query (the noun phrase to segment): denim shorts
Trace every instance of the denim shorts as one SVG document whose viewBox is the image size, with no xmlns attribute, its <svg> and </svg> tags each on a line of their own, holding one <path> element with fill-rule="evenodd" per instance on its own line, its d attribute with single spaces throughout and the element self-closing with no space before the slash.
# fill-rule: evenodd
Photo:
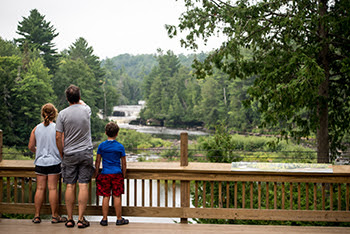
<svg viewBox="0 0 350 234">
<path fill-rule="evenodd" d="M 92 149 L 90 150 L 86 150 L 72 154 L 68 155 L 65 154 L 62 161 L 62 172 L 63 182 L 69 184 L 74 184 L 78 182 L 81 183 L 88 183 L 90 182 L 94 172 L 93 159 L 93 151 Z"/>
<path fill-rule="evenodd" d="M 61 164 L 56 164 L 58 165 L 46 166 L 40 166 L 36 165 L 35 168 L 35 173 L 39 175 L 52 175 L 61 174 Z"/>
</svg>

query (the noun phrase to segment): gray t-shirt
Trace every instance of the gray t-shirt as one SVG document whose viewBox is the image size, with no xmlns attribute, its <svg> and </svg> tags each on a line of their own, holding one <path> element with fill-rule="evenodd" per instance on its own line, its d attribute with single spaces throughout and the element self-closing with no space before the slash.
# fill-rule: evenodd
<svg viewBox="0 0 350 234">
<path fill-rule="evenodd" d="M 67 155 L 72 154 L 93 148 L 92 144 L 91 135 L 91 129 L 90 122 L 91 110 L 89 106 L 80 104 L 75 104 L 70 106 L 59 112 L 56 122 L 56 131 L 64 133 L 64 146 L 63 153 Z"/>
<path fill-rule="evenodd" d="M 47 126 L 45 127 L 43 123 L 39 123 L 36 127 L 34 134 L 35 134 L 36 146 L 36 156 L 34 162 L 35 165 L 40 166 L 52 166 L 61 163 L 61 159 L 56 143 L 56 138 L 55 123 L 51 123 Z"/>
</svg>

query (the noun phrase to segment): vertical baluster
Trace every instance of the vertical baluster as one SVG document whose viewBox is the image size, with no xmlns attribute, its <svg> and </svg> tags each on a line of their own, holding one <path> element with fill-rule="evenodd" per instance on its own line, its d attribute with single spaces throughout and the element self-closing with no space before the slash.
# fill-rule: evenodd
<svg viewBox="0 0 350 234">
<path fill-rule="evenodd" d="M 10 182 L 10 177 L 7 177 L 7 185 L 6 183 L 7 189 L 7 202 L 10 203 L 11 194 L 10 187 L 11 189 Z"/>
<path fill-rule="evenodd" d="M 301 208 L 301 185 L 299 181 L 298 184 L 298 188 L 297 186 L 298 190 L 298 210 L 302 209 Z"/>
<path fill-rule="evenodd" d="M 219 208 L 222 208 L 223 207 L 222 194 L 222 182 L 221 181 L 217 182 L 219 183 L 219 199 L 218 197 L 219 201 Z"/>
<path fill-rule="evenodd" d="M 266 209 L 269 209 L 269 182 L 266 182 Z"/>
<path fill-rule="evenodd" d="M 238 195 L 238 186 L 237 181 L 235 181 L 234 186 L 234 207 L 237 208 L 238 204 L 237 205 L 238 199 L 237 200 Z"/>
<path fill-rule="evenodd" d="M 137 204 L 137 179 L 134 179 L 134 205 L 136 208 Z"/>
<path fill-rule="evenodd" d="M 274 182 L 274 209 L 277 209 L 277 182 Z"/>
<path fill-rule="evenodd" d="M 318 209 L 317 208 L 317 185 L 318 184 L 314 183 L 314 210 Z"/>
<path fill-rule="evenodd" d="M 62 204 L 62 177 L 60 174 L 58 181 L 58 204 L 59 208 L 57 209 L 59 209 L 59 213 L 61 213 L 60 205 Z"/>
<path fill-rule="evenodd" d="M 16 185 L 18 185 L 17 181 L 17 177 L 14 177 L 14 203 L 17 203 L 18 201 L 18 192 L 17 194 L 18 190 L 18 186 Z"/>
<path fill-rule="evenodd" d="M 130 180 L 128 179 L 125 180 L 126 183 L 125 187 L 127 188 L 126 195 L 126 206 L 129 207 L 130 203 Z"/>
<path fill-rule="evenodd" d="M 0 203 L 4 202 L 3 201 L 3 177 L 0 177 Z"/>
<path fill-rule="evenodd" d="M 172 187 L 172 191 L 173 199 L 172 204 L 173 202 L 173 207 L 177 206 L 176 205 L 176 182 L 177 181 L 173 180 Z"/>
<path fill-rule="evenodd" d="M 282 202 L 281 206 L 282 204 L 282 209 L 285 209 L 285 185 L 283 181 L 282 183 Z"/>
<path fill-rule="evenodd" d="M 325 210 L 325 183 L 322 183 L 322 210 Z"/>
<path fill-rule="evenodd" d="M 149 193 L 150 201 L 149 206 L 152 207 L 153 205 L 153 187 L 152 189 L 153 185 L 153 181 L 151 178 L 149 181 Z"/>
<path fill-rule="evenodd" d="M 198 181 L 195 181 L 195 206 L 197 209 L 198 205 Z"/>
<path fill-rule="evenodd" d="M 261 183 L 259 180 L 258 185 L 258 209 L 261 209 Z"/>
<path fill-rule="evenodd" d="M 206 181 L 204 181 L 203 184 L 203 208 L 207 207 L 206 206 Z"/>
<path fill-rule="evenodd" d="M 91 205 L 92 203 L 92 181 L 89 182 L 89 188 L 88 186 L 89 191 L 88 196 L 88 204 Z"/>
<path fill-rule="evenodd" d="M 211 186 L 211 208 L 215 207 L 214 206 L 214 182 L 212 181 L 210 182 Z"/>
<path fill-rule="evenodd" d="M 160 207 L 160 180 L 157 180 L 157 206 Z"/>
<path fill-rule="evenodd" d="M 230 194 L 230 190 L 229 192 L 230 186 L 228 180 L 226 183 L 226 208 L 229 208 Z"/>
<path fill-rule="evenodd" d="M 145 181 L 146 180 L 142 179 L 142 207 L 146 206 L 145 205 Z"/>
<path fill-rule="evenodd" d="M 253 209 L 253 182 L 250 182 L 250 208 Z"/>
<path fill-rule="evenodd" d="M 333 185 L 331 182 L 330 187 L 330 209 L 332 212 L 333 208 Z"/>
<path fill-rule="evenodd" d="M 346 184 L 346 211 L 349 211 L 349 184 Z"/>
<path fill-rule="evenodd" d="M 290 210 L 294 209 L 293 208 L 293 185 L 294 184 L 290 183 Z"/>
<path fill-rule="evenodd" d="M 242 207 L 244 210 L 245 206 L 245 182 L 242 182 Z"/>
<path fill-rule="evenodd" d="M 21 179 L 21 202 L 24 203 L 25 203 L 25 179 L 23 176 Z M 0 189 L 1 193 L 2 195 L 2 185 Z M 3 200 L 1 199 L 0 199 L 1 202 Z M 2 179 L 1 177 L 1 181 L 2 183 Z"/>
<path fill-rule="evenodd" d="M 338 183 L 338 209 L 340 212 L 341 208 L 341 185 L 342 184 Z"/>
<path fill-rule="evenodd" d="M 96 198 L 96 205 L 97 207 L 100 206 L 99 201 L 99 197 L 101 197 L 97 195 L 97 191 L 95 192 Z M 129 191 L 129 189 L 127 189 L 127 194 Z M 96 179 L 95 182 L 96 184 Z M 97 187 L 97 186 L 96 185 L 96 187 Z"/>
<path fill-rule="evenodd" d="M 306 210 L 309 210 L 309 183 L 306 183 L 306 199 L 305 197 L 306 201 Z"/>
<path fill-rule="evenodd" d="M 168 207 L 168 180 L 165 180 L 164 184 L 165 182 L 165 189 L 164 187 L 165 195 L 165 207 Z"/>
<path fill-rule="evenodd" d="M 28 191 L 29 195 L 29 201 L 27 202 L 32 203 L 32 179 L 33 178 L 29 177 L 29 187 Z"/>
</svg>

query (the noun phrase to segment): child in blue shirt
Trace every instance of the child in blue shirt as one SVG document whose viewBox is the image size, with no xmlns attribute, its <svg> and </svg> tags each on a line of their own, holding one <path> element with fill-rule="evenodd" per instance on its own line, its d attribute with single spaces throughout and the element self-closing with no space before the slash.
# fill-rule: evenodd
<svg viewBox="0 0 350 234">
<path fill-rule="evenodd" d="M 103 226 L 107 226 L 108 222 L 107 218 L 109 206 L 109 199 L 111 195 L 111 190 L 113 196 L 116 215 L 117 217 L 116 225 L 121 225 L 128 224 L 129 220 L 122 218 L 121 194 L 124 194 L 124 179 L 126 175 L 126 162 L 125 151 L 124 146 L 120 143 L 115 140 L 117 136 L 119 131 L 119 126 L 113 122 L 109 122 L 105 128 L 105 132 L 108 137 L 109 138 L 98 146 L 96 161 L 95 162 L 96 188 L 96 194 L 99 196 L 103 196 L 102 209 L 103 219 L 99 222 Z M 102 170 L 100 174 L 99 173 L 101 159 L 102 157 Z"/>
</svg>

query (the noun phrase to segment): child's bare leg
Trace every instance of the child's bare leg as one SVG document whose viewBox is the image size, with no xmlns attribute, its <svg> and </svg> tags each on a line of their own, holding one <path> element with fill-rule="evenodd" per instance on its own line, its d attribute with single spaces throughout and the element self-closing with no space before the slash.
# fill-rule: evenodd
<svg viewBox="0 0 350 234">
<path fill-rule="evenodd" d="M 122 211 L 121 200 L 121 196 L 113 196 L 114 201 L 114 205 L 116 214 L 118 220 L 121 220 L 122 218 Z"/>
<path fill-rule="evenodd" d="M 102 204 L 102 208 L 103 220 L 107 220 L 108 213 L 109 207 L 109 198 L 111 197 L 107 196 L 104 196 L 103 199 Z"/>
</svg>

